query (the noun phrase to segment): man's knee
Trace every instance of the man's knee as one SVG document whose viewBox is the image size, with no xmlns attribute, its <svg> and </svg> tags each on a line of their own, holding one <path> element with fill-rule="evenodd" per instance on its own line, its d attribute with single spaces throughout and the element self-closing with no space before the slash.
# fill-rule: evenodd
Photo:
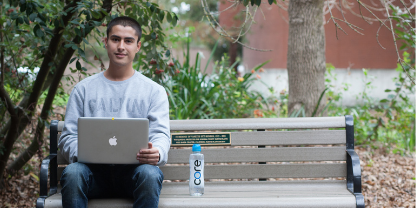
<svg viewBox="0 0 416 208">
<path fill-rule="evenodd" d="M 83 181 L 87 180 L 91 172 L 87 165 L 86 165 L 82 163 L 71 163 L 73 164 L 69 164 L 63 171 L 61 177 L 61 181 L 63 182 L 68 181 L 69 183 L 78 182 L 79 182 L 79 179 L 83 179 L 81 180 Z"/>
<path fill-rule="evenodd" d="M 134 180 L 139 183 L 157 183 L 161 184 L 163 181 L 163 174 L 161 170 L 156 166 L 151 165 L 147 164 L 143 164 L 135 168 L 133 176 L 133 180 Z"/>
</svg>

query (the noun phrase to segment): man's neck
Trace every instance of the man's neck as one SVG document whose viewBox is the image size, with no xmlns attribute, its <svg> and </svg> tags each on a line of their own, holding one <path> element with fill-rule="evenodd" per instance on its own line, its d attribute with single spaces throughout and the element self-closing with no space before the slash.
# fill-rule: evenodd
<svg viewBox="0 0 416 208">
<path fill-rule="evenodd" d="M 104 76 L 108 79 L 112 81 L 123 81 L 128 79 L 134 75 L 134 70 L 132 66 L 131 65 L 129 66 L 122 67 L 112 66 L 111 62 L 110 65 L 108 69 L 104 72 Z"/>
</svg>

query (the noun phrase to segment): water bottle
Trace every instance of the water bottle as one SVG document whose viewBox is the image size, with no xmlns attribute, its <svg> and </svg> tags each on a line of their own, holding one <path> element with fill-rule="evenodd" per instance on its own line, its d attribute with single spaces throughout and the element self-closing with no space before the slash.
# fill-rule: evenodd
<svg viewBox="0 0 416 208">
<path fill-rule="evenodd" d="M 190 174 L 189 187 L 189 191 L 191 196 L 202 196 L 204 193 L 204 156 L 201 152 L 201 146 L 198 144 L 193 144 L 192 149 L 192 154 L 190 154 L 189 162 L 190 164 Z"/>
</svg>

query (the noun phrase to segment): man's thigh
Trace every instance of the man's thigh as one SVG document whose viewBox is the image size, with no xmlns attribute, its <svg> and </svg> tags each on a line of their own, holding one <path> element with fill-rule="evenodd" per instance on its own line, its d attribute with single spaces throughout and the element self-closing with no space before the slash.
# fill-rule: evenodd
<svg viewBox="0 0 416 208">
<path fill-rule="evenodd" d="M 66 183 L 65 185 L 73 189 L 77 187 L 83 187 L 85 188 L 86 194 L 88 198 L 98 198 L 109 197 L 113 194 L 113 190 L 111 180 L 111 168 L 109 165 L 97 164 L 71 163 L 73 164 L 68 165 L 63 172 L 63 177 L 65 177 Z"/>
<path fill-rule="evenodd" d="M 147 164 L 142 164 L 140 165 L 125 165 L 120 168 L 116 170 L 116 175 L 120 176 L 122 177 L 117 177 L 120 181 L 116 181 L 121 185 L 120 187 L 120 192 L 124 195 L 129 197 L 133 197 L 133 193 L 136 188 L 140 186 L 147 190 L 156 189 L 161 189 L 161 184 L 163 181 L 163 174 L 159 167 Z"/>
</svg>

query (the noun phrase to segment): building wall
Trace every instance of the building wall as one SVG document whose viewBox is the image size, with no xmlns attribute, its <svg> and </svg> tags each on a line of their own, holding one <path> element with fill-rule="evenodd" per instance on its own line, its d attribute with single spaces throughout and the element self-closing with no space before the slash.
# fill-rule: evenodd
<svg viewBox="0 0 416 208">
<path fill-rule="evenodd" d="M 341 93 L 342 101 L 336 104 L 344 106 L 353 106 L 363 104 L 362 93 L 367 92 L 368 96 L 376 100 L 386 99 L 389 94 L 395 94 L 391 92 L 387 93 L 384 91 L 387 89 L 395 90 L 397 86 L 393 79 L 394 77 L 398 77 L 399 73 L 395 70 L 377 69 L 369 70 L 367 76 L 364 75 L 363 70 L 340 68 L 342 69 L 337 69 L 332 72 L 336 78 L 336 80 L 332 79 L 330 85 L 333 86 L 332 90 L 336 93 Z M 267 97 L 271 95 L 269 89 L 271 86 L 274 90 L 274 95 L 277 96 L 283 91 L 288 92 L 288 75 L 286 69 L 266 69 L 261 73 L 257 74 L 262 78 L 253 84 L 250 89 L 258 91 Z M 415 102 L 415 94 L 408 95 L 412 101 Z M 348 89 L 346 92 L 343 88 L 348 84 Z M 366 86 L 366 83 L 371 81 L 371 86 Z"/>
<path fill-rule="evenodd" d="M 332 64 L 337 68 L 352 68 L 359 69 L 363 68 L 374 69 L 392 69 L 396 67 L 397 57 L 391 32 L 383 26 L 380 30 L 378 22 L 368 23 L 359 16 L 353 14 L 344 8 L 344 17 L 351 23 L 364 30 L 357 30 L 364 34 L 359 34 L 350 28 L 348 25 L 338 21 L 340 25 L 347 34 L 338 29 L 337 31 L 334 23 L 329 19 L 330 14 L 325 15 L 326 58 L 326 62 Z M 251 68 L 258 64 L 268 60 L 272 60 L 264 68 L 286 68 L 287 58 L 287 49 L 288 33 L 289 29 L 287 12 L 279 8 L 275 5 L 262 4 L 261 6 L 264 16 L 258 11 L 255 17 L 256 24 L 253 24 L 249 32 L 246 36 L 247 44 L 252 47 L 259 49 L 271 49 L 274 51 L 268 52 L 261 52 L 243 48 L 243 59 L 246 67 Z M 236 26 L 240 18 L 235 18 L 229 17 L 237 14 L 242 15 L 234 10 L 221 13 L 220 18 L 221 25 L 229 26 L 231 25 Z M 337 9 L 333 7 L 332 12 L 335 17 L 342 19 L 342 13 Z M 220 10 L 225 9 L 230 3 L 225 2 L 220 4 Z M 353 10 L 356 14 L 359 14 L 358 6 L 355 2 Z M 363 14 L 370 17 L 370 14 L 363 9 Z M 385 49 L 380 46 L 377 41 L 377 33 L 378 29 L 378 39 L 380 43 Z M 375 13 L 382 17 L 383 13 Z M 236 10 L 242 11 L 241 7 Z"/>
<path fill-rule="evenodd" d="M 388 88 L 394 88 L 395 83 L 391 80 L 399 74 L 394 70 L 397 66 L 397 56 L 391 32 L 383 26 L 379 31 L 379 22 L 368 23 L 359 16 L 353 14 L 349 11 L 345 11 L 344 15 L 347 20 L 363 30 L 359 30 L 363 35 L 356 32 L 347 25 L 338 20 L 338 22 L 347 35 L 340 30 L 335 31 L 335 26 L 328 13 L 325 17 L 326 59 L 326 63 L 330 63 L 335 66 L 337 77 L 336 87 L 338 91 L 343 93 L 344 99 L 343 105 L 354 105 L 360 103 L 360 99 L 356 99 L 357 95 L 363 91 L 363 68 L 369 69 L 369 75 L 376 77 L 373 82 L 374 89 L 371 90 L 371 95 L 376 99 L 384 99 L 388 95 L 383 91 Z M 249 32 L 246 36 L 247 44 L 252 47 L 259 49 L 272 49 L 272 52 L 262 52 L 244 48 L 243 51 L 243 63 L 245 72 L 249 72 L 253 67 L 268 60 L 271 60 L 263 68 L 267 71 L 261 74 L 261 80 L 269 86 L 272 86 L 278 93 L 282 90 L 288 90 L 288 83 L 286 66 L 287 64 L 288 33 L 289 29 L 287 12 L 279 8 L 275 5 L 262 4 L 263 16 L 259 10 L 255 17 L 256 24 L 253 24 Z M 228 26 L 232 25 L 237 27 L 235 18 L 231 18 L 232 15 L 236 15 L 243 7 L 235 9 L 227 15 L 220 13 L 220 24 Z M 269 93 L 266 87 L 260 81 L 251 88 L 267 94 Z M 341 12 L 337 9 L 333 7 L 332 12 L 335 17 L 343 19 Z M 352 84 L 348 92 L 343 92 L 342 87 L 343 83 Z M 224 2 L 220 5 L 220 11 L 228 7 L 230 3 Z M 353 10 L 356 14 L 360 14 L 357 4 L 355 2 Z M 363 9 L 363 14 L 369 16 L 370 14 Z M 381 13 L 376 14 L 382 17 Z M 377 32 L 379 42 L 377 42 Z M 380 43 L 385 49 L 382 48 L 379 44 Z"/>
</svg>

